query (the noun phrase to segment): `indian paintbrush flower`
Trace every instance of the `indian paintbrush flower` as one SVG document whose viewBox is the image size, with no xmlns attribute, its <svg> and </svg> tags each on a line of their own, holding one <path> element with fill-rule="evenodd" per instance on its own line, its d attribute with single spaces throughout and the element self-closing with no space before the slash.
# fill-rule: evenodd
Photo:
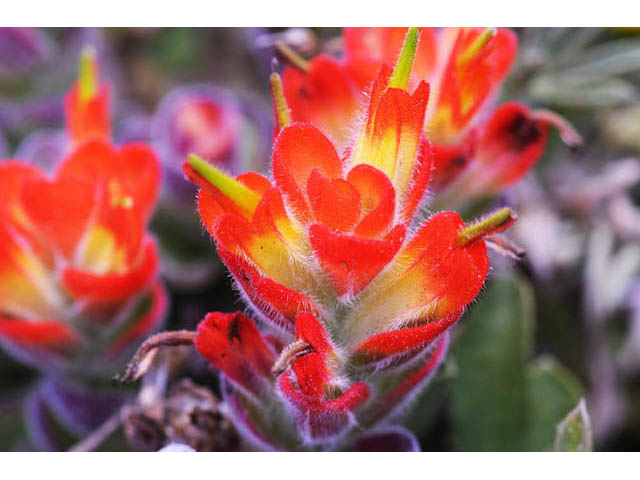
<svg viewBox="0 0 640 480">
<path fill-rule="evenodd" d="M 532 111 L 522 104 L 511 102 L 492 110 L 492 102 L 511 67 L 517 51 L 517 38 L 510 29 L 450 28 L 439 30 L 423 28 L 419 45 L 415 38 L 405 46 L 415 50 L 412 73 L 403 80 L 412 90 L 423 80 L 431 85 L 432 98 L 425 113 L 424 128 L 431 142 L 434 169 L 431 181 L 431 192 L 445 197 L 436 199 L 437 205 L 451 208 L 481 197 L 491 196 L 510 186 L 524 176 L 541 156 L 546 144 L 548 126 L 556 126 L 569 146 L 580 145 L 580 137 L 566 121 L 557 115 L 544 111 Z M 289 50 L 283 53 L 292 60 L 283 73 L 284 92 L 293 113 L 293 121 L 312 122 L 333 140 L 339 151 L 353 147 L 351 127 L 360 115 L 371 84 L 382 64 L 392 64 L 407 32 L 406 28 L 346 28 L 343 33 L 344 56 L 339 60 L 327 55 L 319 55 L 307 61 L 298 57 Z"/>
<path fill-rule="evenodd" d="M 0 167 L 0 341 L 20 357 L 45 370 L 89 377 L 110 376 L 110 372 L 126 355 L 125 350 L 158 326 L 164 315 L 167 296 L 157 278 L 158 258 L 154 239 L 147 233 L 146 226 L 154 207 L 160 180 L 160 166 L 154 152 L 146 145 L 133 143 L 117 147 L 109 140 L 108 87 L 98 82 L 97 63 L 89 51 L 81 59 L 80 75 L 65 101 L 71 152 L 59 164 L 50 178 L 38 168 L 20 160 L 4 160 Z"/>
<path fill-rule="evenodd" d="M 208 313 L 192 339 L 198 351 L 221 371 L 223 395 L 240 433 L 264 449 L 349 448 L 361 433 L 391 420 L 428 381 L 442 361 L 448 346 L 448 331 L 480 291 L 490 268 L 484 238 L 508 228 L 516 218 L 510 208 L 503 208 L 475 222 L 465 223 L 456 212 L 438 212 L 423 222 L 419 211 L 429 184 L 433 161 L 432 148 L 423 128 L 431 91 L 426 81 L 409 82 L 418 44 L 418 29 L 410 29 L 394 70 L 383 63 L 370 88 L 369 102 L 360 125 L 353 116 L 343 120 L 346 128 L 356 129 L 353 140 L 343 154 L 317 125 L 297 121 L 296 103 L 289 109 L 278 74 L 271 75 L 276 126 L 270 179 L 253 171 L 232 177 L 193 154 L 183 168 L 187 177 L 199 186 L 198 210 L 239 290 L 263 329 L 242 313 Z M 398 429 L 379 435 L 408 436 Z M 317 92 L 332 98 L 333 92 Z"/>
<path fill-rule="evenodd" d="M 99 82 L 99 69 L 96 50 L 92 47 L 85 46 L 80 53 L 78 80 L 62 98 L 56 97 L 48 101 L 56 105 L 60 103 L 60 110 L 64 112 L 65 128 L 39 128 L 22 139 L 15 152 L 15 157 L 38 166 L 48 173 L 53 172 L 62 159 L 69 155 L 77 143 L 81 142 L 92 136 L 109 140 L 111 136 L 111 129 L 109 84 Z M 26 110 L 30 109 L 24 102 L 14 107 L 13 117 L 27 117 Z M 42 109 L 46 110 L 46 100 Z M 44 123 L 40 121 L 28 123 Z M 37 107 L 37 100 L 33 105 Z M 51 123 L 52 119 L 45 123 Z"/>
</svg>

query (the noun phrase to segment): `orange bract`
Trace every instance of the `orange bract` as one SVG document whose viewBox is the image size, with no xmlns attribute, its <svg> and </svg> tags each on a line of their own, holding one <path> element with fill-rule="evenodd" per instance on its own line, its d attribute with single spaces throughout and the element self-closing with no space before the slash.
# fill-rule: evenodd
<svg viewBox="0 0 640 480">
<path fill-rule="evenodd" d="M 517 37 L 510 29 L 456 28 L 433 29 L 422 28 L 407 87 L 415 92 L 413 96 L 401 90 L 387 89 L 392 66 L 396 63 L 407 32 L 407 28 L 348 28 L 343 31 L 343 57 L 339 60 L 322 55 L 309 59 L 307 72 L 288 66 L 283 75 L 284 92 L 295 120 L 311 123 L 332 139 L 339 154 L 352 151 L 355 161 L 375 165 L 389 175 L 395 187 L 405 191 L 407 185 L 420 187 L 405 204 L 407 220 L 412 216 L 426 187 L 433 157 L 433 193 L 442 195 L 442 201 L 436 197 L 437 205 L 447 207 L 461 205 L 478 197 L 495 195 L 524 176 L 540 157 L 546 144 L 546 130 L 549 125 L 559 126 L 546 116 L 531 114 L 522 104 L 504 105 L 504 109 L 519 108 L 528 124 L 537 124 L 542 134 L 527 150 L 501 140 L 507 134 L 497 131 L 494 125 L 505 114 L 498 109 L 491 115 L 492 102 L 510 69 L 517 53 Z M 408 136 L 418 135 L 423 130 L 434 147 L 418 145 L 429 164 L 421 164 L 422 157 L 415 158 L 414 152 L 401 149 L 412 161 L 404 159 L 397 163 L 405 167 L 398 172 L 392 172 L 375 157 L 382 155 L 386 157 L 401 144 L 415 144 Z M 403 115 L 404 125 L 398 122 L 399 111 L 413 109 L 416 115 Z M 433 93 L 426 113 L 419 103 L 428 99 L 429 85 Z M 354 130 L 360 128 L 360 139 L 368 138 L 368 142 L 353 143 Z M 517 165 L 501 176 L 496 173 L 504 168 L 508 156 L 510 165 Z M 413 160 L 421 171 L 421 175 L 412 175 Z M 503 144 L 500 153 L 495 148 L 497 143 Z M 396 125 L 392 134 L 387 124 Z"/>
<path fill-rule="evenodd" d="M 108 86 L 97 84 L 97 65 L 91 55 L 84 55 L 80 78 L 65 99 L 70 153 L 61 161 L 55 174 L 50 179 L 38 169 L 19 161 L 7 161 L 0 164 L 0 336 L 30 359 L 46 368 L 47 353 L 56 354 L 56 364 L 83 370 L 73 363 L 75 353 L 108 360 L 156 327 L 164 314 L 167 300 L 163 288 L 155 279 L 158 271 L 158 254 L 154 241 L 145 230 L 154 208 L 161 178 L 159 163 L 154 152 L 144 144 L 130 144 L 117 148 L 109 141 Z"/>
<path fill-rule="evenodd" d="M 233 178 L 192 156 L 184 168 L 186 175 L 200 186 L 198 206 L 203 222 L 216 241 L 218 251 L 256 315 L 288 336 L 295 335 L 296 341 L 282 351 L 277 373 L 282 375 L 277 382 L 250 356 L 265 349 L 257 339 L 257 330 L 231 350 L 222 331 L 214 337 L 208 325 L 223 314 L 205 318 L 196 345 L 222 371 L 236 387 L 226 391 L 240 421 L 261 444 L 271 435 L 255 423 L 255 398 L 246 391 L 265 399 L 272 394 L 256 390 L 247 374 L 278 388 L 306 443 L 329 442 L 349 431 L 355 410 L 363 408 L 371 393 L 370 384 L 352 381 L 345 373 L 349 361 L 359 369 L 378 362 L 401 363 L 420 354 L 458 320 L 466 305 L 479 293 L 488 272 L 488 259 L 483 237 L 488 228 L 470 229 L 455 212 L 437 213 L 410 235 L 409 226 L 420 221 L 415 214 L 426 192 L 431 172 L 431 147 L 422 130 L 429 94 L 429 85 L 420 81 L 413 93 L 389 86 L 393 70 L 382 67 L 372 86 L 367 114 L 343 158 L 318 126 L 300 122 L 281 128 L 273 143 L 273 181 L 252 173 Z M 435 368 L 437 358 L 401 391 L 386 395 L 402 398 Z M 323 59 L 310 68 L 337 68 L 336 63 Z M 317 72 L 305 81 L 319 82 Z"/>
<path fill-rule="evenodd" d="M 418 211 L 429 185 L 434 151 L 424 132 L 430 88 L 422 79 L 409 81 L 414 54 L 425 58 L 416 59 L 414 75 L 433 72 L 437 63 L 434 54 L 435 36 L 430 31 L 423 47 L 416 46 L 417 31 L 411 30 L 395 70 L 383 64 L 367 86 L 369 98 L 362 120 L 356 117 L 359 88 L 344 65 L 371 65 L 365 49 L 373 49 L 378 58 L 387 57 L 400 49 L 375 40 L 384 37 L 390 45 L 405 34 L 401 31 L 369 30 L 347 32 L 346 49 L 353 49 L 342 63 L 324 56 L 310 60 L 308 72 L 286 69 L 283 88 L 295 122 L 289 125 L 287 102 L 278 88 L 274 88 L 274 111 L 281 116 L 273 146 L 272 180 L 252 173 L 234 178 L 192 156 L 183 168 L 188 178 L 200 186 L 198 206 L 202 220 L 216 242 L 219 253 L 258 320 L 276 328 L 283 342 L 291 342 L 283 348 L 251 326 L 245 342 L 237 335 L 224 337 L 224 327 L 213 335 L 209 324 L 227 322 L 221 314 L 210 314 L 203 322 L 196 342 L 198 349 L 218 367 L 232 386 L 222 389 L 241 429 L 264 448 L 284 448 L 299 442 L 330 445 L 347 436 L 358 419 L 379 421 L 425 383 L 443 359 L 447 344 L 446 333 L 481 290 L 490 268 L 484 237 L 508 228 L 516 217 L 506 208 L 475 224 L 466 224 L 456 212 L 439 212 L 424 221 Z M 472 55 L 458 76 L 465 89 L 471 74 L 489 76 L 487 86 L 495 83 L 485 65 Z M 281 352 L 272 372 L 267 372 L 254 357 L 269 345 Z M 467 31 L 457 41 L 463 58 L 478 34 Z M 297 432 L 288 432 L 289 418 L 295 422 Z M 277 74 L 272 74 L 272 86 L 279 86 Z M 249 378 L 260 378 L 260 391 Z M 358 81 L 366 82 L 364 68 Z M 372 42 L 365 48 L 358 42 Z"/>
</svg>

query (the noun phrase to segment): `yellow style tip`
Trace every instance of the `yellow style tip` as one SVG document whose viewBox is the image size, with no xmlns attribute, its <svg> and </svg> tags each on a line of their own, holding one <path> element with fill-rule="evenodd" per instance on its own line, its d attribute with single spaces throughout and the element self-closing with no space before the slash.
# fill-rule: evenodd
<svg viewBox="0 0 640 480">
<path fill-rule="evenodd" d="M 458 60 L 458 66 L 462 67 L 472 60 L 481 50 L 485 46 L 486 46 L 490 39 L 494 37 L 497 33 L 497 29 L 495 27 L 491 27 L 485 29 L 461 55 Z"/>
<path fill-rule="evenodd" d="M 270 75 L 270 84 L 276 127 L 277 131 L 281 130 L 292 123 L 291 114 L 285 99 L 281 76 L 275 72 Z"/>
<path fill-rule="evenodd" d="M 96 94 L 98 90 L 98 65 L 96 52 L 94 48 L 90 46 L 85 46 L 80 56 L 78 76 L 78 84 L 80 100 L 84 102 L 91 100 Z"/>
<path fill-rule="evenodd" d="M 259 202 L 261 197 L 256 193 L 229 175 L 216 168 L 196 154 L 189 154 L 187 163 L 201 179 L 191 178 L 191 180 L 203 187 L 209 186 L 219 192 L 236 205 L 250 217 L 253 213 Z M 207 183 L 204 185 L 202 180 Z"/>
</svg>

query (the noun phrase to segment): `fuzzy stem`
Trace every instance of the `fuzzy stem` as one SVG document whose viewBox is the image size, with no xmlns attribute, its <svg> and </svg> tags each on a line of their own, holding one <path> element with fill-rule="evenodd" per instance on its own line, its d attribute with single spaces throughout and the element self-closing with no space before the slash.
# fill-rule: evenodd
<svg viewBox="0 0 640 480">
<path fill-rule="evenodd" d="M 278 376 L 285 372 L 293 362 L 298 358 L 313 352 L 313 347 L 301 338 L 285 347 L 277 360 L 272 367 L 272 372 L 274 376 Z"/>
<path fill-rule="evenodd" d="M 538 110 L 531 111 L 531 117 L 536 120 L 549 124 L 557 129 L 563 142 L 571 148 L 580 148 L 583 144 L 583 139 L 576 129 L 564 118 L 556 113 L 545 109 Z"/>
<path fill-rule="evenodd" d="M 162 332 L 149 337 L 138 349 L 126 369 L 123 375 L 115 380 L 125 383 L 133 382 L 144 376 L 151 366 L 159 348 L 167 346 L 192 346 L 196 336 L 195 331 L 179 330 L 181 331 Z"/>
<path fill-rule="evenodd" d="M 304 72 L 308 72 L 309 68 L 309 62 L 303 58 L 296 52 L 290 47 L 286 44 L 281 42 L 277 42 L 275 46 L 277 51 L 285 60 L 298 69 Z"/>
<path fill-rule="evenodd" d="M 280 75 L 274 72 L 270 77 L 270 83 L 272 98 L 274 114 L 276 126 L 276 130 L 279 131 L 288 126 L 292 123 L 291 115 L 284 94 L 282 82 Z"/>
<path fill-rule="evenodd" d="M 462 247 L 474 241 L 505 230 L 516 220 L 517 216 L 510 208 L 506 207 L 497 211 L 485 218 L 468 226 L 463 230 L 458 233 L 456 247 Z"/>
</svg>

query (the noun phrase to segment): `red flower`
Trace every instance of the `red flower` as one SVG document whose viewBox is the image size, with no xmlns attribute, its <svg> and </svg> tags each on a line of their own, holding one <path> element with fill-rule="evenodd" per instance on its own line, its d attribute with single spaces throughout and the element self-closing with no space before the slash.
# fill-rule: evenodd
<svg viewBox="0 0 640 480">
<path fill-rule="evenodd" d="M 263 338 L 252 320 L 240 313 L 225 314 L 221 313 L 209 313 L 199 325 L 196 339 L 194 343 L 199 352 L 226 375 L 236 385 L 254 394 L 259 394 L 267 382 L 273 382 L 274 378 L 271 372 L 271 368 L 276 359 L 276 355 L 274 351 Z"/>
<path fill-rule="evenodd" d="M 303 342 L 311 352 L 301 356 L 292 363 L 292 370 L 280 376 L 279 383 L 280 389 L 285 399 L 293 408 L 300 431 L 307 442 L 312 443 L 329 439 L 338 435 L 354 422 L 353 412 L 369 398 L 369 388 L 363 381 L 345 387 L 343 379 L 332 370 L 331 366 L 338 363 L 332 357 L 336 355 L 336 350 L 323 326 L 311 313 L 300 313 L 296 320 L 296 333 L 298 340 Z"/>
<path fill-rule="evenodd" d="M 546 144 L 546 134 L 526 138 L 526 149 L 518 129 L 497 131 L 493 126 L 509 110 L 524 116 L 525 123 L 538 125 L 540 130 L 546 132 L 548 125 L 557 126 L 571 146 L 581 141 L 568 124 L 556 116 L 539 115 L 518 104 L 505 105 L 492 113 L 487 112 L 494 97 L 510 69 L 517 51 L 517 37 L 509 29 L 451 28 L 439 30 L 423 28 L 416 49 L 412 72 L 407 81 L 410 89 L 416 88 L 422 80 L 428 82 L 434 95 L 425 116 L 420 121 L 432 143 L 433 171 L 432 191 L 445 194 L 447 202 L 438 200 L 438 204 L 448 208 L 464 202 L 475 196 L 493 194 L 507 187 L 525 175 L 541 155 Z M 286 67 L 283 74 L 284 92 L 292 111 L 292 120 L 313 123 L 334 141 L 340 153 L 351 145 L 353 123 L 358 122 L 365 98 L 376 93 L 367 91 L 382 66 L 395 64 L 407 31 L 403 28 L 345 28 L 343 34 L 344 56 L 340 61 L 323 55 Z M 503 145 L 502 158 L 508 157 L 519 166 L 504 175 L 500 174 L 502 163 L 487 146 L 499 142 Z M 446 191 L 461 175 L 483 185 L 472 190 L 457 187 L 454 194 Z"/>
<path fill-rule="evenodd" d="M 145 230 L 156 200 L 160 177 L 159 163 L 153 151 L 143 144 L 130 144 L 116 148 L 93 128 L 88 109 L 68 110 L 70 126 L 81 126 L 82 137 L 73 135 L 78 145 L 61 163 L 52 179 L 36 168 L 16 160 L 4 161 L 0 167 L 0 337 L 12 347 L 16 347 L 38 363 L 47 352 L 57 354 L 58 360 L 76 358 L 76 364 L 65 364 L 87 374 L 93 366 L 78 363 L 77 358 L 112 357 L 124 348 L 156 328 L 165 311 L 166 295 L 156 279 L 158 258 L 155 242 Z M 77 85 L 68 98 L 77 99 Z"/>
<path fill-rule="evenodd" d="M 395 70 L 383 65 L 372 85 L 368 109 L 350 147 L 342 156 L 318 127 L 304 123 L 288 123 L 291 114 L 281 93 L 278 75 L 272 78 L 277 129 L 272 158 L 273 180 L 252 172 L 233 178 L 193 155 L 184 166 L 186 176 L 201 187 L 197 203 L 204 224 L 215 240 L 220 254 L 257 317 L 278 329 L 279 342 L 262 337 L 252 322 L 242 315 L 210 314 L 201 324 L 195 344 L 200 352 L 225 374 L 224 391 L 240 428 L 264 448 L 296 448 L 313 443 L 331 447 L 353 435 L 352 425 L 367 426 L 379 422 L 426 383 L 444 355 L 446 342 L 443 336 L 481 289 L 489 269 L 484 237 L 508 228 L 516 218 L 508 207 L 472 224 L 465 224 L 456 212 L 438 212 L 414 230 L 410 228 L 420 223 L 418 209 L 427 189 L 432 161 L 423 126 L 430 90 L 424 81 L 407 92 L 418 31 L 411 31 Z M 278 356 L 271 374 L 265 367 Z"/>
</svg>

